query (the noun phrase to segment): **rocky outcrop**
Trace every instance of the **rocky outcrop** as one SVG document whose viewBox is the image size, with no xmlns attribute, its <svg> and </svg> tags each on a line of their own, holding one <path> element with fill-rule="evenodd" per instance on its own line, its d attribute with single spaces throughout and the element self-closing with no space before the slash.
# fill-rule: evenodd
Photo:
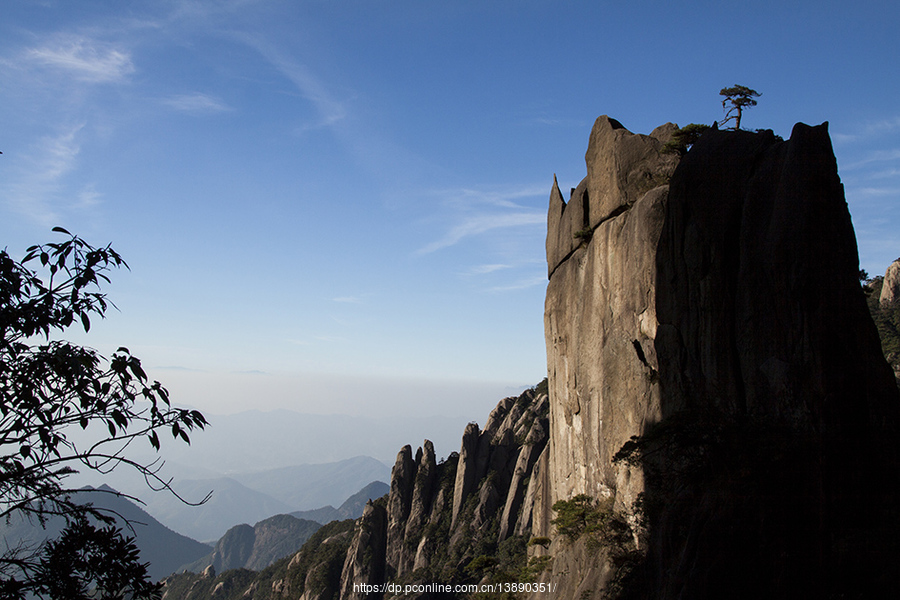
<svg viewBox="0 0 900 600">
<path fill-rule="evenodd" d="M 879 300 L 882 306 L 892 305 L 900 301 L 900 259 L 893 262 L 887 269 L 883 278 L 881 292 Z"/>
<path fill-rule="evenodd" d="M 365 516 L 360 522 L 343 570 L 342 598 L 362 598 L 366 596 L 360 583 L 383 584 L 397 580 L 434 582 L 441 581 L 441 576 L 451 578 L 472 576 L 465 568 L 481 554 L 495 552 L 498 544 L 514 535 L 525 536 L 530 532 L 534 491 L 529 495 L 529 478 L 548 440 L 547 395 L 528 390 L 519 396 L 503 399 L 490 415 L 483 429 L 471 422 L 464 432 L 460 452 L 437 464 L 432 443 L 426 440 L 413 459 L 409 445 L 400 451 L 392 473 L 391 491 L 385 503 L 386 545 L 382 552 Z M 473 572 L 489 568 L 485 563 Z"/>
<path fill-rule="evenodd" d="M 595 121 L 585 159 L 588 175 L 572 191 L 568 204 L 563 198 L 555 178 L 551 194 L 548 216 L 547 255 L 549 275 L 553 274 L 557 267 L 588 239 L 600 224 L 616 217 L 635 203 L 648 191 L 667 183 L 677 163 L 675 155 L 661 153 L 662 146 L 670 140 L 676 126 L 670 123 L 657 128 L 649 136 L 630 133 L 616 120 L 602 115 Z"/>
<path fill-rule="evenodd" d="M 502 400 L 490 414 L 483 429 L 471 422 L 464 432 L 460 453 L 453 453 L 446 459 L 437 463 L 433 444 L 426 439 L 413 455 L 411 446 L 402 447 L 393 466 L 389 494 L 367 505 L 357 521 L 332 522 L 322 527 L 299 552 L 249 578 L 246 570 L 227 570 L 202 580 L 195 574 L 180 574 L 167 580 L 166 600 L 186 599 L 200 593 L 243 590 L 244 597 L 254 597 L 257 590 L 271 591 L 271 597 L 309 600 L 330 598 L 353 599 L 413 596 L 390 586 L 465 583 L 471 584 L 497 576 L 509 583 L 507 572 L 494 573 L 502 547 L 506 561 L 525 559 L 525 546 L 530 537 L 537 487 L 532 476 L 541 463 L 549 436 L 547 393 L 536 388 Z M 233 537 L 243 534 L 244 544 L 234 546 L 231 554 L 252 555 L 252 533 L 246 526 L 235 530 Z M 511 568 L 520 569 L 525 565 L 510 562 Z"/>
<path fill-rule="evenodd" d="M 358 590 L 382 584 L 384 580 L 386 559 L 389 545 L 388 539 L 390 516 L 384 506 L 370 503 L 365 507 L 362 517 L 357 521 L 356 532 L 345 560 L 340 579 L 341 598 L 364 598 L 369 595 Z M 398 551 L 391 554 L 396 557 Z M 410 448 L 406 445 L 405 450 Z"/>
<path fill-rule="evenodd" d="M 417 451 L 417 469 L 412 494 L 410 510 L 405 526 L 402 540 L 420 540 L 430 520 L 430 515 L 437 477 L 437 465 L 432 441 L 425 440 L 424 446 Z M 414 568 L 418 545 L 400 544 L 401 549 L 398 564 L 398 576 Z"/>
<path fill-rule="evenodd" d="M 403 554 L 403 541 L 409 516 L 417 470 L 417 465 L 413 460 L 411 453 L 411 448 L 408 444 L 402 448 L 397 457 L 392 472 L 387 507 L 387 520 L 386 560 L 396 574 L 400 574 L 403 570 L 403 565 L 401 561 Z"/>
<path fill-rule="evenodd" d="M 668 188 L 666 175 L 674 169 L 673 156 L 661 153 L 662 142 L 657 138 L 632 134 L 611 118 L 599 117 L 594 125 L 586 158 L 589 174 L 563 208 L 559 227 L 570 239 L 550 242 L 563 236 L 554 231 L 559 199 L 558 186 L 552 188 L 548 221 L 548 262 L 551 272 L 545 304 L 545 323 L 551 403 L 549 471 L 551 496 L 547 504 L 583 493 L 600 499 L 618 487 L 632 499 L 642 489 L 637 481 L 634 493 L 617 484 L 617 472 L 610 459 L 631 436 L 639 434 L 646 423 L 660 419 L 658 367 L 654 343 L 657 324 L 655 300 L 656 248 L 664 222 Z M 572 251 L 564 261 L 554 264 L 573 240 L 567 223 L 574 208 L 576 220 L 587 203 L 576 197 L 579 189 L 591 194 L 592 229 L 591 238 Z"/>
<path fill-rule="evenodd" d="M 877 361 L 878 338 L 859 285 L 856 242 L 825 123 L 813 128 L 799 123 L 786 143 L 770 135 L 737 131 L 704 136 L 684 159 L 673 179 L 666 226 L 658 251 L 657 313 L 661 326 L 656 345 L 664 368 L 661 372 L 668 413 L 692 406 L 712 406 L 730 413 L 762 415 L 814 430 L 853 425 L 868 426 L 887 418 L 896 423 L 897 407 L 883 361 Z"/>
<path fill-rule="evenodd" d="M 891 264 L 887 269 L 884 277 L 877 277 L 867 282 L 864 288 L 868 296 L 869 311 L 877 327 L 882 343 L 882 348 L 885 358 L 893 371 L 898 387 L 900 387 L 900 288 L 900 258 Z"/>
<path fill-rule="evenodd" d="M 208 566 L 213 567 L 215 572 L 223 572 L 229 569 L 245 568 L 255 570 L 261 570 L 276 560 L 297 552 L 321 525 L 317 522 L 301 519 L 288 515 L 276 515 L 253 525 L 242 524 L 231 528 L 218 542 L 210 555 L 182 568 L 184 570 L 199 572 Z"/>
<path fill-rule="evenodd" d="M 622 589 L 636 597 L 789 597 L 870 575 L 886 562 L 876 552 L 850 557 L 844 545 L 861 533 L 842 524 L 867 500 L 886 512 L 896 498 L 896 446 L 900 404 L 859 284 L 856 245 L 826 126 L 797 125 L 787 143 L 769 132 L 709 131 L 675 167 L 656 137 L 631 134 L 613 119 L 598 118 L 586 154 L 588 174 L 565 204 L 554 180 L 548 216 L 547 255 L 550 275 L 545 310 L 551 414 L 547 473 L 541 475 L 534 502 L 534 535 L 552 537 L 553 581 L 563 597 L 606 597 Z M 554 503 L 580 494 L 611 501 L 620 523 L 630 523 L 633 539 L 605 542 L 604 551 L 592 559 L 584 544 L 562 539 L 551 525 Z M 871 484 L 886 470 L 893 483 L 880 489 Z M 640 573 L 641 584 L 626 584 L 628 572 Z M 847 571 L 838 576 L 829 565 L 841 563 Z"/>
</svg>

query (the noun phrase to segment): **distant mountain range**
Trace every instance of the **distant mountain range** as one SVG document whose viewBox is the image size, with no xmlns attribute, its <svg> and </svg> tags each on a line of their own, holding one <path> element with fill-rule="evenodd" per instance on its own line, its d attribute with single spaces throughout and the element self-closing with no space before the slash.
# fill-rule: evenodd
<svg viewBox="0 0 900 600">
<path fill-rule="evenodd" d="M 308 464 L 333 463 L 357 456 L 370 456 L 388 465 L 393 464 L 398 448 L 407 443 L 411 436 L 433 439 L 439 458 L 458 450 L 458 433 L 468 421 L 465 417 L 405 417 L 393 415 L 381 418 L 306 414 L 285 410 L 265 412 L 253 410 L 231 415 L 204 414 L 211 423 L 205 430 L 191 433 L 191 445 L 163 442 L 161 452 L 157 455 L 149 444 L 139 444 L 129 448 L 129 457 L 145 463 L 160 458 L 167 462 L 161 474 L 178 479 L 207 479 Z M 142 478 L 130 477 L 126 471 L 112 473 L 114 479 L 102 478 L 90 473 L 82 474 L 77 484 L 98 486 L 104 483 L 136 495 L 147 501 L 142 494 L 144 483 Z M 86 432 L 87 441 L 92 441 L 91 432 Z M 300 506 L 300 511 L 316 506 Z"/>
<path fill-rule="evenodd" d="M 176 480 L 173 486 L 183 498 L 201 499 L 212 490 L 212 496 L 208 502 L 200 506 L 186 505 L 171 494 L 161 492 L 145 498 L 147 512 L 177 531 L 195 539 L 214 542 L 223 536 L 227 530 L 236 525 L 256 523 L 276 514 L 286 514 L 338 505 L 372 482 L 390 480 L 390 468 L 371 457 L 356 457 L 347 460 L 317 465 L 301 465 L 211 479 Z M 349 518 L 340 515 L 334 518 Z"/>
<path fill-rule="evenodd" d="M 106 485 L 101 487 L 80 492 L 74 496 L 76 502 L 91 503 L 97 508 L 116 516 L 116 526 L 123 529 L 126 536 L 133 537 L 141 552 L 141 560 L 150 563 L 148 571 L 152 579 L 159 580 L 174 572 L 183 565 L 195 561 L 211 552 L 212 547 L 175 532 L 165 526 L 127 498 L 117 495 L 116 491 Z M 63 520 L 57 517 L 50 520 L 44 529 L 18 516 L 7 523 L 0 522 L 0 535 L 3 539 L 4 546 L 14 546 L 17 541 L 24 541 L 36 545 L 46 539 L 58 536 L 64 525 Z M 126 524 L 126 519 L 131 525 L 133 533 Z"/>
<path fill-rule="evenodd" d="M 214 545 L 202 543 L 171 530 L 134 503 L 108 486 L 88 489 L 76 495 L 76 501 L 90 502 L 96 507 L 116 515 L 116 526 L 122 528 L 127 536 L 133 537 L 141 552 L 141 560 L 150 563 L 149 574 L 155 580 L 160 580 L 176 572 L 187 570 L 198 573 L 211 566 L 218 572 L 238 568 L 261 570 L 273 562 L 296 551 L 323 525 L 332 521 L 359 518 L 368 499 L 378 499 L 389 491 L 389 485 L 379 481 L 373 481 L 351 496 L 337 508 L 330 505 L 307 511 L 298 511 L 293 514 L 275 513 L 260 519 L 253 526 L 243 523 L 231 527 Z M 46 539 L 57 537 L 63 527 L 62 519 L 51 519 L 44 529 L 21 518 L 13 518 L 9 524 L 0 524 L 0 537 L 5 545 L 13 546 L 22 541 L 36 545 Z M 231 504 L 233 509 L 249 498 L 265 497 L 228 479 L 215 482 L 224 485 L 222 497 L 229 499 L 219 503 L 216 508 L 221 509 Z M 262 512 L 284 505 L 270 498 L 268 503 L 253 508 Z M 132 525 L 133 533 L 126 524 L 127 520 Z"/>
<path fill-rule="evenodd" d="M 290 514 L 295 517 L 315 521 L 323 525 L 336 520 L 355 519 L 362 515 L 366 502 L 370 499 L 374 500 L 388 494 L 391 486 L 381 481 L 374 481 L 346 500 L 338 509 L 329 505 L 321 508 L 305 511 L 298 511 Z"/>
</svg>

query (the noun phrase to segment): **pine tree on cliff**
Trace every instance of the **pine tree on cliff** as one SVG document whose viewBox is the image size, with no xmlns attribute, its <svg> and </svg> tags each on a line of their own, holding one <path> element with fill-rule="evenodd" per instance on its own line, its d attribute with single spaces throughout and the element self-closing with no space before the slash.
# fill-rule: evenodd
<svg viewBox="0 0 900 600">
<path fill-rule="evenodd" d="M 757 105 L 757 101 L 752 98 L 761 96 L 760 93 L 748 87 L 736 84 L 734 87 L 720 89 L 719 95 L 724 96 L 722 103 L 723 108 L 726 112 L 725 118 L 720 123 L 723 127 L 729 120 L 735 120 L 734 129 L 739 131 L 740 127 L 743 109 Z"/>
</svg>

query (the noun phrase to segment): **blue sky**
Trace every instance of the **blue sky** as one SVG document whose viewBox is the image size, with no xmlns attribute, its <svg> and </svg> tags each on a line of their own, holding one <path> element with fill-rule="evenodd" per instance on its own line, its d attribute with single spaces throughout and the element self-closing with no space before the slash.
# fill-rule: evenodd
<svg viewBox="0 0 900 600">
<path fill-rule="evenodd" d="M 96 244 L 113 243 L 132 268 L 116 275 L 107 292 L 119 308 L 82 340 L 106 352 L 126 344 L 182 403 L 216 413 L 280 406 L 306 412 L 361 414 L 395 411 L 463 415 L 480 421 L 501 396 L 541 380 L 546 371 L 543 326 L 545 210 L 554 172 L 564 190 L 585 176 L 583 157 L 593 119 L 607 113 L 635 132 L 646 133 L 666 121 L 711 123 L 723 116 L 718 89 L 738 83 L 763 93 L 742 124 L 788 136 L 794 122 L 828 122 L 859 241 L 862 267 L 878 275 L 900 254 L 900 77 L 900 11 L 895 2 L 768 2 L 332 1 L 268 0 L 84 2 L 18 0 L 4 2 L 0 26 L 0 243 L 15 254 L 34 242 L 54 240 L 49 229 L 58 224 Z"/>
</svg>

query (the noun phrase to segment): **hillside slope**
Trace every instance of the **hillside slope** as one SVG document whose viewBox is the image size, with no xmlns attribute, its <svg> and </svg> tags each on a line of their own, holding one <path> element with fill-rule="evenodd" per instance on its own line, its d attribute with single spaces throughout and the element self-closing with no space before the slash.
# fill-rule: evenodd
<svg viewBox="0 0 900 600">
<path fill-rule="evenodd" d="M 181 566 L 208 554 L 213 548 L 170 530 L 138 506 L 126 498 L 117 495 L 113 489 L 102 485 L 97 491 L 87 491 L 76 494 L 75 502 L 89 502 L 99 509 L 116 516 L 116 527 L 122 528 L 127 536 L 135 538 L 135 542 L 140 551 L 141 561 L 149 563 L 148 571 L 151 578 L 157 581 L 173 573 Z M 18 519 L 6 524 L 0 524 L 0 530 L 5 544 L 12 546 L 19 542 L 37 543 L 59 534 L 63 526 L 62 519 L 50 519 L 45 529 L 31 523 Z M 125 521 L 130 523 L 131 530 Z"/>
</svg>

